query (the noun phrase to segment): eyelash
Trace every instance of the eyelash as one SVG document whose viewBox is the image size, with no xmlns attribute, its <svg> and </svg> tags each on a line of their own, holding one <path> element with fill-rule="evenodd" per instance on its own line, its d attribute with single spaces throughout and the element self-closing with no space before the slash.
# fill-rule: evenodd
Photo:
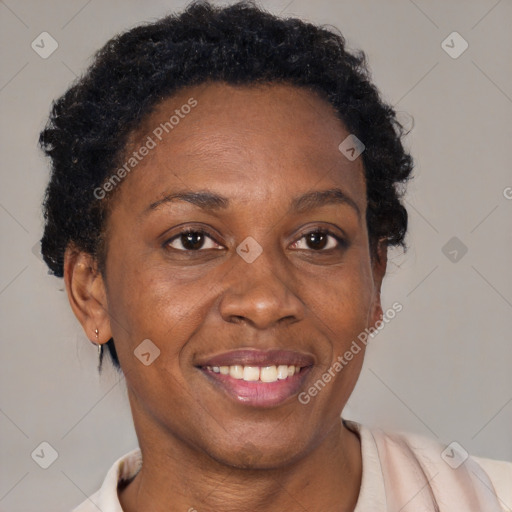
<svg viewBox="0 0 512 512">
<path fill-rule="evenodd" d="M 327 235 L 335 239 L 339 246 L 334 248 L 316 250 L 314 249 L 306 249 L 317 253 L 324 252 L 346 248 L 348 245 L 347 241 L 332 231 L 326 228 L 315 228 L 317 229 L 312 229 L 300 234 L 300 237 L 294 242 L 294 244 L 313 233 Z M 163 246 L 169 248 L 170 243 L 184 235 L 191 234 L 199 234 L 208 238 L 217 244 L 220 245 L 209 232 L 201 228 L 185 228 L 166 241 Z M 180 252 L 200 252 L 206 250 L 201 248 L 196 250 L 190 249 L 176 249 L 170 246 L 170 249 Z"/>
</svg>

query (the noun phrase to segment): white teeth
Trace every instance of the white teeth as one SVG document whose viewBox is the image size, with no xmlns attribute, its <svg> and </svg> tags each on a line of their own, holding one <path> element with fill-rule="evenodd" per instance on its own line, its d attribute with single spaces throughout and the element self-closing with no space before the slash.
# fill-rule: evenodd
<svg viewBox="0 0 512 512">
<path fill-rule="evenodd" d="M 277 368 L 277 377 L 279 380 L 283 380 L 287 378 L 288 376 L 288 366 L 286 365 L 279 365 Z"/>
<path fill-rule="evenodd" d="M 256 381 L 260 379 L 260 371 L 259 367 L 247 366 L 245 366 L 243 370 L 243 380 L 248 381 Z"/>
<path fill-rule="evenodd" d="M 267 366 L 269 367 L 265 367 L 261 368 L 260 375 L 260 380 L 263 382 L 276 382 L 278 379 L 277 369 L 276 366 Z"/>
<path fill-rule="evenodd" d="M 206 368 L 210 371 L 224 375 L 228 375 L 233 378 L 239 380 L 243 380 L 249 382 L 259 381 L 267 383 L 275 382 L 279 380 L 284 380 L 300 372 L 301 368 L 300 366 L 290 365 L 275 365 L 262 367 L 254 366 L 233 365 L 231 366 L 207 366 Z"/>
<path fill-rule="evenodd" d="M 229 366 L 229 375 L 234 378 L 239 380 L 244 378 L 243 377 L 243 372 L 244 367 L 239 365 Z"/>
</svg>

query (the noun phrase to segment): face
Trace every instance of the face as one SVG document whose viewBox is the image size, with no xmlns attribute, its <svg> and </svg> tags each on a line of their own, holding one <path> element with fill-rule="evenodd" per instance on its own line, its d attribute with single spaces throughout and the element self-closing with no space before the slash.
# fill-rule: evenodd
<svg viewBox="0 0 512 512">
<path fill-rule="evenodd" d="M 125 160 L 145 144 L 151 147 L 116 189 L 107 229 L 108 243 L 104 281 L 109 325 L 125 377 L 138 434 L 175 438 L 228 465 L 246 464 L 256 448 L 260 466 L 278 466 L 310 452 L 336 424 L 361 370 L 364 349 L 305 404 L 298 398 L 324 375 L 364 329 L 380 318 L 379 289 L 384 270 L 371 264 L 366 223 L 366 191 L 362 158 L 350 161 L 337 148 L 349 134 L 328 103 L 312 92 L 285 85 L 235 87 L 216 83 L 190 87 L 161 103 L 131 139 Z M 177 109 L 179 121 L 163 127 Z M 146 365 L 134 353 L 143 352 Z"/>
</svg>

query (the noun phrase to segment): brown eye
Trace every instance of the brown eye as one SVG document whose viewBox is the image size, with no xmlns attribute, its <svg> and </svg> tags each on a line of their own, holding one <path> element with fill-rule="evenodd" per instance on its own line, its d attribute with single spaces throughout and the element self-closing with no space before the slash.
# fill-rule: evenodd
<svg viewBox="0 0 512 512">
<path fill-rule="evenodd" d="M 344 245 L 344 241 L 338 236 L 328 231 L 322 230 L 315 230 L 305 234 L 296 242 L 292 246 L 293 248 L 317 251 L 323 251 L 338 248 Z M 301 248 L 299 245 L 303 239 L 305 242 Z"/>
<path fill-rule="evenodd" d="M 165 243 L 174 249 L 181 251 L 197 251 L 203 249 L 210 249 L 218 247 L 216 243 L 207 232 L 200 230 L 187 230 L 178 234 Z M 210 246 L 205 247 L 205 244 L 208 245 L 208 241 Z"/>
</svg>

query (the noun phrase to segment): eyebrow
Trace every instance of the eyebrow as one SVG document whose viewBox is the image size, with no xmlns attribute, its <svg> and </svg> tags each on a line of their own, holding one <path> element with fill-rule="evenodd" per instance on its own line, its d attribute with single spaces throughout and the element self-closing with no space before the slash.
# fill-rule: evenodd
<svg viewBox="0 0 512 512">
<path fill-rule="evenodd" d="M 290 209 L 302 213 L 325 205 L 334 204 L 341 204 L 350 206 L 356 213 L 359 218 L 361 217 L 361 212 L 359 207 L 355 201 L 343 191 L 339 188 L 332 188 L 326 190 L 316 191 L 312 191 L 305 194 L 292 200 Z"/>
<path fill-rule="evenodd" d="M 149 213 L 149 212 L 157 209 L 163 205 L 175 201 L 185 201 L 195 205 L 204 210 L 213 210 L 226 209 L 229 205 L 229 199 L 220 195 L 206 191 L 199 191 L 195 192 L 178 192 L 169 194 L 162 198 L 150 204 L 148 208 L 143 213 Z"/>
<path fill-rule="evenodd" d="M 338 187 L 325 190 L 315 191 L 308 192 L 292 200 L 288 211 L 303 213 L 325 205 L 336 204 L 341 204 L 350 206 L 356 213 L 359 219 L 361 218 L 361 212 L 359 207 L 355 201 Z M 186 201 L 204 210 L 215 210 L 228 209 L 230 201 L 227 197 L 207 191 L 196 191 L 194 192 L 178 192 L 169 194 L 162 198 L 150 204 L 149 207 L 142 213 L 146 214 L 157 209 L 163 205 L 177 201 Z"/>
</svg>

